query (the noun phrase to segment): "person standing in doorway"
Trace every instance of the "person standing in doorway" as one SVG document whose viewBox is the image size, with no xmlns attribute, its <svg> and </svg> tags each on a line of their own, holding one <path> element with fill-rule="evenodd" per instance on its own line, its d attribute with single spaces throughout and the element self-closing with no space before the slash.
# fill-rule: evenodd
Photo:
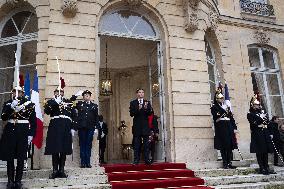
<svg viewBox="0 0 284 189">
<path fill-rule="evenodd" d="M 73 103 L 79 94 L 74 95 L 69 99 L 64 98 L 64 91 L 63 89 L 65 85 L 63 78 L 61 81 L 61 87 L 56 88 L 54 91 L 54 97 L 46 102 L 44 106 L 44 110 L 45 114 L 49 115 L 51 119 L 48 128 L 46 140 L 45 155 L 52 155 L 52 163 L 53 169 L 52 173 L 49 178 L 51 179 L 60 178 L 68 178 L 64 170 L 66 158 L 66 155 L 70 155 L 73 153 L 72 138 L 75 132 L 74 128 L 76 113 L 74 103 Z"/>
<path fill-rule="evenodd" d="M 151 113 L 152 112 L 152 108 L 150 102 L 144 99 L 144 89 L 140 88 L 136 90 L 137 99 L 131 101 L 129 110 L 130 112 L 130 116 L 133 117 L 133 123 L 132 132 L 133 136 L 134 156 L 134 160 L 133 164 L 136 165 L 139 163 L 142 143 L 142 139 L 143 139 L 144 151 L 144 163 L 148 165 L 152 163 L 149 160 L 149 142 L 150 128 L 148 122 L 148 117 Z"/>
<path fill-rule="evenodd" d="M 232 165 L 232 150 L 237 146 L 235 138 L 235 133 L 237 133 L 237 127 L 233 119 L 233 116 L 231 111 L 229 107 L 224 102 L 224 97 L 221 91 L 221 89 L 217 89 L 215 96 L 214 103 L 211 108 L 211 113 L 213 117 L 214 123 L 215 136 L 214 137 L 214 148 L 218 150 L 220 150 L 222 158 L 223 163 L 223 167 L 224 169 L 228 169 L 237 168 L 233 166 Z"/>
<path fill-rule="evenodd" d="M 250 152 L 252 153 L 256 153 L 257 163 L 258 161 L 259 167 L 259 173 L 262 174 L 267 175 L 271 173 L 274 173 L 269 171 L 268 160 L 268 153 L 273 153 L 273 148 L 271 140 L 271 137 L 267 126 L 268 120 L 267 114 L 263 110 L 260 105 L 260 101 L 257 98 L 257 96 L 253 96 L 250 102 L 250 108 L 248 114 L 247 113 L 247 118 L 250 124 L 251 135 Z"/>
<path fill-rule="evenodd" d="M 150 130 L 151 128 L 149 139 L 149 147 L 151 158 L 151 163 L 155 162 L 154 161 L 155 152 L 156 144 L 158 141 L 159 130 L 158 125 L 158 116 L 154 114 L 154 110 L 152 110 L 152 112 L 150 116 L 148 118 L 149 124 Z"/>
<path fill-rule="evenodd" d="M 104 155 L 106 147 L 107 140 L 108 130 L 107 124 L 103 121 L 103 116 L 101 115 L 99 115 L 99 123 L 98 132 L 99 148 L 99 160 L 100 164 L 106 164 L 106 162 L 104 160 Z"/>
<path fill-rule="evenodd" d="M 90 162 L 92 146 L 93 138 L 94 134 L 98 133 L 97 127 L 98 129 L 98 105 L 94 103 L 91 101 L 91 97 L 92 93 L 88 90 L 85 90 L 82 94 L 83 97 L 83 101 L 79 101 L 76 105 L 77 114 L 76 121 L 76 129 L 78 130 L 79 140 L 80 152 L 81 164 L 81 168 L 91 168 L 91 160 Z"/>
<path fill-rule="evenodd" d="M 8 178 L 7 189 L 21 189 L 22 185 L 21 181 L 23 176 L 24 162 L 28 158 L 27 156 L 28 146 L 31 142 L 35 134 L 36 126 L 36 120 L 35 105 L 24 97 L 24 92 L 21 87 L 15 87 L 12 91 L 12 99 L 4 103 L 2 112 L 1 117 L 2 121 L 7 121 L 6 127 L 5 125 L 2 136 L 0 142 L 0 160 L 7 161 L 7 174 Z M 15 167 L 14 162 L 15 158 L 17 160 L 16 175 L 15 172 Z M 18 96 L 15 94 L 18 93 Z"/>
</svg>

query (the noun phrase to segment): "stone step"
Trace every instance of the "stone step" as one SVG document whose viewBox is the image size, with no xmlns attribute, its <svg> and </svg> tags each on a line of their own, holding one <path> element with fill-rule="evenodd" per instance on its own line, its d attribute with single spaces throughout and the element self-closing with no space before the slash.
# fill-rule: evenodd
<svg viewBox="0 0 284 189">
<path fill-rule="evenodd" d="M 242 175 L 246 175 L 256 173 L 256 169 L 251 167 L 238 167 L 235 169 L 212 169 L 194 170 L 194 172 L 195 176 L 200 177 L 210 177 L 225 176 Z"/>
<path fill-rule="evenodd" d="M 22 181 L 24 188 L 34 188 L 51 187 L 55 187 L 60 188 L 63 186 L 71 186 L 79 184 L 81 185 L 96 184 L 106 184 L 107 182 L 107 176 L 105 175 L 100 175 L 94 174 L 96 175 L 88 175 L 74 176 L 70 176 L 67 178 L 60 178 L 52 179 L 44 178 L 24 179 Z M 0 178 L 0 188 L 5 188 L 7 182 L 7 178 Z"/>
<path fill-rule="evenodd" d="M 240 175 L 226 176 L 208 177 L 201 177 L 205 180 L 205 184 L 208 185 L 212 186 L 225 185 L 235 184 L 244 183 L 256 183 L 260 182 L 279 181 L 284 181 L 284 172 L 279 172 L 281 173 L 266 175 L 258 174 Z"/>
<path fill-rule="evenodd" d="M 214 189 L 283 189 L 284 187 L 284 181 L 271 181 L 269 182 L 248 183 L 238 184 L 222 185 L 214 186 Z"/>
<path fill-rule="evenodd" d="M 83 185 L 77 184 L 79 185 L 65 186 L 60 186 L 60 189 L 111 189 L 111 185 L 109 184 L 89 184 Z M 32 189 L 59 189 L 59 187 L 35 187 L 33 188 L 29 188 Z"/>
<path fill-rule="evenodd" d="M 67 175 L 72 176 L 92 175 L 101 175 L 105 174 L 104 169 L 103 167 L 95 166 L 91 168 L 66 168 L 66 171 Z M 28 170 L 24 172 L 23 177 L 25 179 L 44 178 L 48 178 L 52 171 L 51 169 L 43 169 L 41 170 Z M 0 169 L 0 178 L 7 178 L 6 168 L 2 169 Z"/>
</svg>

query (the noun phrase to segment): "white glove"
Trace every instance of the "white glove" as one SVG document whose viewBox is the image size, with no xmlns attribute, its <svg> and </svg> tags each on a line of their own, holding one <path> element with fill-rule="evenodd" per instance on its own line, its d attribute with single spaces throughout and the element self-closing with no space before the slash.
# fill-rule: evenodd
<svg viewBox="0 0 284 189">
<path fill-rule="evenodd" d="M 75 130 L 73 129 L 71 129 L 71 133 L 73 137 L 75 134 Z"/>
<path fill-rule="evenodd" d="M 62 100 L 61 96 L 57 96 L 59 97 L 55 98 L 55 100 L 59 105 L 62 101 Z"/>
<path fill-rule="evenodd" d="M 28 136 L 28 144 L 30 144 L 32 142 L 33 138 L 33 136 Z"/>
<path fill-rule="evenodd" d="M 94 131 L 94 135 L 97 135 L 98 133 L 98 129 L 95 129 Z"/>
<path fill-rule="evenodd" d="M 83 90 L 79 90 L 75 95 L 76 97 L 81 96 L 84 91 Z"/>
<path fill-rule="evenodd" d="M 105 135 L 103 131 L 101 137 L 102 139 Z"/>
<path fill-rule="evenodd" d="M 15 109 L 15 108 L 18 104 L 18 100 L 13 100 L 13 102 L 11 104 L 11 108 Z"/>
<path fill-rule="evenodd" d="M 270 135 L 271 139 L 273 139 L 273 135 Z"/>
<path fill-rule="evenodd" d="M 22 110 L 25 106 L 23 104 L 19 106 L 17 106 L 15 107 L 15 111 L 18 112 Z"/>
<path fill-rule="evenodd" d="M 260 116 L 262 119 L 267 116 L 265 115 L 267 114 L 262 113 L 261 112 Z"/>
</svg>

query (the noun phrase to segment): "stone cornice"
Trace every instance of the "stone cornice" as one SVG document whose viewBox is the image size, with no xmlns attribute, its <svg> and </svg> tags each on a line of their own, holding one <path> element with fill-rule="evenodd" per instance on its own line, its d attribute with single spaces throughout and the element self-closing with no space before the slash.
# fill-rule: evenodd
<svg viewBox="0 0 284 189">
<path fill-rule="evenodd" d="M 219 19 L 219 23 L 222 24 L 232 25 L 242 27 L 254 29 L 263 29 L 266 31 L 271 31 L 280 33 L 284 33 L 284 25 L 280 25 L 271 23 L 260 22 L 254 21 L 246 20 L 239 18 L 231 17 L 223 15 L 220 15 Z"/>
</svg>

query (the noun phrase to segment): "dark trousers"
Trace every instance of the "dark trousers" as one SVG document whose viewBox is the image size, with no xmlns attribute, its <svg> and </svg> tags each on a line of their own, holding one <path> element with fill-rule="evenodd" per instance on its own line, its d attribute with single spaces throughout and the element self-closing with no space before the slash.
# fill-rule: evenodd
<svg viewBox="0 0 284 189">
<path fill-rule="evenodd" d="M 17 160 L 16 175 L 15 177 L 15 168 L 14 161 L 7 161 L 7 169 L 8 183 L 19 182 L 21 182 L 23 174 L 24 164 L 24 160 Z"/>
<path fill-rule="evenodd" d="M 64 172 L 65 163 L 66 159 L 66 154 L 64 153 L 55 153 L 57 154 L 52 154 L 52 162 L 53 170 L 54 172 L 60 170 L 62 172 Z"/>
<path fill-rule="evenodd" d="M 223 166 L 226 167 L 230 165 L 232 165 L 232 154 L 233 156 L 232 150 L 220 150 L 223 163 Z"/>
<path fill-rule="evenodd" d="M 93 129 L 79 129 L 78 131 L 79 139 L 80 151 L 81 165 L 90 165 L 90 159 L 91 155 L 92 143 L 93 139 L 94 131 Z"/>
<path fill-rule="evenodd" d="M 99 140 L 99 161 L 100 163 L 104 163 L 105 162 L 104 159 L 104 155 L 106 147 L 106 136 L 100 139 Z"/>
<path fill-rule="evenodd" d="M 156 142 L 154 139 L 153 141 L 149 143 L 150 152 L 151 156 L 151 161 L 153 164 L 154 160 L 155 150 Z"/>
<path fill-rule="evenodd" d="M 268 153 L 256 153 L 256 155 L 257 161 L 259 165 L 260 171 L 267 170 L 268 170 L 269 166 L 268 165 Z"/>
<path fill-rule="evenodd" d="M 148 135 L 145 135 L 141 136 L 134 136 L 133 140 L 134 152 L 134 163 L 137 164 L 138 164 L 140 160 L 140 156 L 142 143 L 142 138 L 143 140 L 144 152 L 144 159 L 145 163 L 149 163 L 149 137 Z"/>
<path fill-rule="evenodd" d="M 274 165 L 278 165 L 278 158 L 279 158 L 277 153 L 275 149 L 274 150 Z M 280 150 L 280 146 L 279 142 L 275 141 L 274 142 L 275 146 L 277 150 L 279 153 L 280 155 L 280 151 L 279 148 Z"/>
</svg>

